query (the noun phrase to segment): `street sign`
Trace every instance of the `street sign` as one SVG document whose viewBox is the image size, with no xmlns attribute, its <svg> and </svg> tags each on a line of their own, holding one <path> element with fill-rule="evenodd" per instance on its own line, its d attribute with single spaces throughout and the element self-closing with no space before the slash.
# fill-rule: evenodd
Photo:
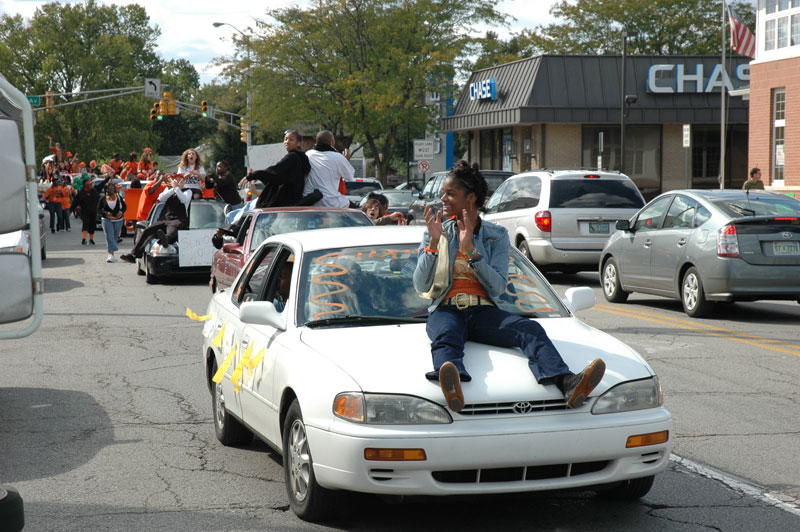
<svg viewBox="0 0 800 532">
<path fill-rule="evenodd" d="M 414 161 L 420 161 L 425 160 L 433 158 L 434 154 L 434 140 L 414 140 Z"/>
<path fill-rule="evenodd" d="M 683 124 L 683 148 L 691 148 L 691 124 Z"/>
<path fill-rule="evenodd" d="M 27 99 L 32 107 L 36 107 L 40 106 L 40 97 L 38 96 L 27 96 Z"/>
<path fill-rule="evenodd" d="M 160 78 L 145 78 L 145 91 L 144 93 L 145 97 L 151 97 L 149 98 L 159 99 L 161 94 L 161 83 Z"/>
<path fill-rule="evenodd" d="M 426 173 L 430 171 L 430 165 L 429 161 L 425 160 L 421 160 L 418 164 L 418 168 L 421 173 Z"/>
</svg>

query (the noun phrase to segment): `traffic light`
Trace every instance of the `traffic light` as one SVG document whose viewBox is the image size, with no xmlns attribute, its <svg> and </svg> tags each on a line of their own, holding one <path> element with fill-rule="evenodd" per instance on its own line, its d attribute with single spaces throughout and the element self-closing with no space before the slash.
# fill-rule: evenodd
<svg viewBox="0 0 800 532">
<path fill-rule="evenodd" d="M 208 103 L 206 100 L 202 100 L 204 101 L 201 101 L 201 113 L 203 117 L 207 117 L 208 115 Z"/>
<path fill-rule="evenodd" d="M 158 103 L 159 107 L 158 118 L 160 121 L 165 116 L 168 114 L 168 109 L 167 102 L 164 100 L 160 100 Z"/>
<path fill-rule="evenodd" d="M 241 120 L 240 118 L 241 125 L 240 138 L 241 142 L 247 143 L 248 131 L 248 126 L 247 122 L 243 117 Z"/>
<path fill-rule="evenodd" d="M 168 100 L 168 114 L 171 115 L 177 115 L 177 112 L 176 101 L 172 99 Z"/>
<path fill-rule="evenodd" d="M 51 115 L 54 114 L 54 98 L 53 91 L 47 91 L 46 94 L 46 113 Z"/>
<path fill-rule="evenodd" d="M 150 117 L 151 121 L 155 121 L 159 119 L 158 112 L 159 114 L 159 104 L 158 102 L 154 102 L 153 106 L 150 111 Z"/>
</svg>

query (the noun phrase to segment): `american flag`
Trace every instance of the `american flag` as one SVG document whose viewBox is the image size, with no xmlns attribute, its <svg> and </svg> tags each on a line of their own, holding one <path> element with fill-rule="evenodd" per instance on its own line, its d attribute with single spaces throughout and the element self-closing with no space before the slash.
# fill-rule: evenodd
<svg viewBox="0 0 800 532">
<path fill-rule="evenodd" d="M 727 6 L 730 24 L 730 34 L 731 38 L 730 47 L 734 50 L 743 55 L 751 58 L 755 58 L 755 50 L 756 40 L 754 35 L 742 21 L 733 11 L 729 6 Z"/>
</svg>

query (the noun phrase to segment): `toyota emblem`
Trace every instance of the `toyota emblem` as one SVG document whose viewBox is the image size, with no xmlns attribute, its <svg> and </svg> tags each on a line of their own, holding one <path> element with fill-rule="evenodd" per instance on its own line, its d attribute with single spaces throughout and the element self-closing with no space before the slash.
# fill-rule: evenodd
<svg viewBox="0 0 800 532">
<path fill-rule="evenodd" d="M 525 401 L 521 402 L 516 402 L 513 407 L 514 412 L 522 414 L 529 413 L 533 410 L 533 406 L 530 402 Z"/>
<path fill-rule="evenodd" d="M 794 238 L 794 234 L 791 232 L 784 232 L 783 231 L 782 236 L 784 239 L 792 239 Z"/>
</svg>

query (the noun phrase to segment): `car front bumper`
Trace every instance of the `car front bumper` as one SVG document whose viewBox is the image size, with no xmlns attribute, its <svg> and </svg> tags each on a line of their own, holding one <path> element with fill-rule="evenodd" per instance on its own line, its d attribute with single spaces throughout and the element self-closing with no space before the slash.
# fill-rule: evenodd
<svg viewBox="0 0 800 532">
<path fill-rule="evenodd" d="M 159 277 L 167 277 L 192 276 L 202 274 L 209 274 L 210 270 L 210 266 L 202 266 L 180 267 L 178 255 L 155 256 L 147 254 L 145 262 L 145 266 L 150 274 Z"/>
<path fill-rule="evenodd" d="M 317 480 L 323 487 L 389 495 L 448 495 L 505 493 L 589 487 L 653 475 L 667 468 L 672 443 L 671 439 L 662 444 L 627 449 L 625 444 L 629 436 L 652 433 L 671 429 L 671 415 L 664 407 L 644 411 L 596 416 L 587 413 L 535 418 L 524 424 L 518 418 L 491 421 L 492 433 L 474 429 L 487 425 L 481 421 L 460 421 L 428 431 L 422 430 L 408 437 L 398 436 L 402 431 L 380 428 L 375 430 L 380 436 L 349 434 L 307 426 Z M 369 461 L 364 458 L 365 448 L 398 449 L 425 449 L 425 461 Z M 574 415 L 583 416 L 585 426 L 577 427 L 569 421 Z M 609 423 L 614 416 L 617 422 Z"/>
</svg>

